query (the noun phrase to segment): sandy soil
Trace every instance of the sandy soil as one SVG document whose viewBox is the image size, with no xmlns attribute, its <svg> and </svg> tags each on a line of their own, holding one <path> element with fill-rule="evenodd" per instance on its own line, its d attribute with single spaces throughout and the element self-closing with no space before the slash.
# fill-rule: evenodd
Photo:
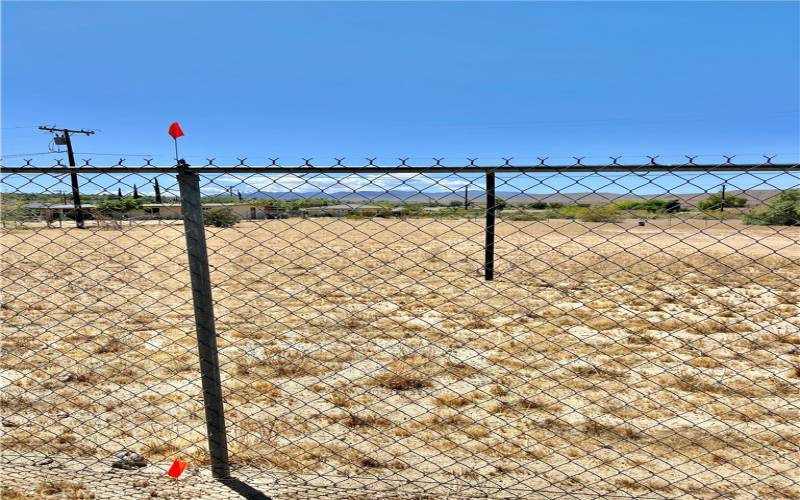
<svg viewBox="0 0 800 500">
<path fill-rule="evenodd" d="M 420 493 L 420 485 L 458 485 L 430 495 L 524 496 L 518 492 L 666 497 L 800 497 L 800 228 L 746 227 L 718 221 L 594 224 L 566 221 L 504 222 L 498 226 L 496 281 L 482 281 L 483 221 L 291 219 L 243 222 L 230 229 L 208 228 L 231 457 L 238 475 L 252 479 L 271 474 L 306 484 L 336 478 Z M 207 460 L 188 276 L 181 225 L 140 224 L 116 230 L 45 229 L 4 231 L 0 239 L 2 255 L 2 442 L 5 464 L 29 454 L 75 457 L 109 471 L 113 453 L 131 448 L 158 465 L 180 455 L 202 466 Z"/>
</svg>

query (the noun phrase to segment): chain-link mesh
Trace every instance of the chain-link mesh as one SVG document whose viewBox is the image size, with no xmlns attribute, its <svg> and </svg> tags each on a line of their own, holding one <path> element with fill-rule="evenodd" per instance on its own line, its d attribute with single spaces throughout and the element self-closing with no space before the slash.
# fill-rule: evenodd
<svg viewBox="0 0 800 500">
<path fill-rule="evenodd" d="M 514 497 L 563 496 L 800 498 L 800 168 L 796 165 L 643 165 L 623 167 L 617 161 L 601 167 L 497 166 L 431 166 L 297 167 L 198 167 L 231 475 L 227 493 L 340 498 Z M 173 167 L 81 167 L 78 177 L 83 229 L 77 227 L 71 180 L 63 167 L 6 169 L 2 176 L 2 443 L 5 493 L 78 490 L 103 495 L 223 496 L 205 472 L 210 462 L 193 299 L 179 186 Z M 164 471 L 175 457 L 197 466 L 177 482 L 166 482 Z"/>
</svg>

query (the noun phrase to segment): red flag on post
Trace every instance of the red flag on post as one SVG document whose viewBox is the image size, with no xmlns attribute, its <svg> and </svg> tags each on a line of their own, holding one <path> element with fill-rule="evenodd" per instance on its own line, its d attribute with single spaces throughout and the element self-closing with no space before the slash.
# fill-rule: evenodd
<svg viewBox="0 0 800 500">
<path fill-rule="evenodd" d="M 168 130 L 169 135 L 172 136 L 173 139 L 177 140 L 177 138 L 183 136 L 184 134 L 178 122 L 173 122 L 170 126 Z"/>
<path fill-rule="evenodd" d="M 176 479 L 182 474 L 189 464 L 188 462 L 180 461 L 182 460 L 175 459 L 172 465 L 167 472 L 168 475 Z"/>
</svg>

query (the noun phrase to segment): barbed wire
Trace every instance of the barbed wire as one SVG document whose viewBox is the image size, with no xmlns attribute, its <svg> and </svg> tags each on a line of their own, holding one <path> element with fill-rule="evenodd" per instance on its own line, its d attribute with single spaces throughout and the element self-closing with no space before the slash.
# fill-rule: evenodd
<svg viewBox="0 0 800 500">
<path fill-rule="evenodd" d="M 477 158 L 452 167 L 435 157 L 414 168 L 406 158 L 382 168 L 370 157 L 349 166 L 342 158 L 323 168 L 312 157 L 293 167 L 270 159 L 254 172 L 247 158 L 223 168 L 211 157 L 199 165 L 108 165 L 4 167 L 0 174 L 0 289 L 4 297 L 0 442 L 5 480 L 24 497 L 34 485 L 24 480 L 44 471 L 50 481 L 89 477 L 84 488 L 110 497 L 157 484 L 175 457 L 275 496 L 392 498 L 441 497 L 791 497 L 800 493 L 800 350 L 800 165 L 780 163 L 769 154 L 756 164 L 738 164 L 732 155 L 706 166 L 689 157 L 680 165 L 663 165 L 655 155 L 625 171 L 621 157 L 595 168 L 578 156 L 568 164 L 519 166 L 512 157 L 482 168 Z M 198 474 L 183 481 L 184 497 L 222 496 Z M 128 468 L 112 482 L 100 473 Z"/>
</svg>

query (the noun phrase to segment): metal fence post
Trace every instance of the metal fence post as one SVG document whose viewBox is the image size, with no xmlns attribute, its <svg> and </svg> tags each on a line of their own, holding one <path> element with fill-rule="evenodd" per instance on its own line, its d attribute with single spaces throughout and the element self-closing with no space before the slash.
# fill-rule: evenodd
<svg viewBox="0 0 800 500">
<path fill-rule="evenodd" d="M 183 166 L 179 171 L 178 179 L 188 255 L 201 374 L 207 431 L 213 478 L 221 479 L 228 478 L 230 473 L 217 346 L 210 275 L 200 194 L 199 175 Z"/>
<path fill-rule="evenodd" d="M 496 200 L 495 191 L 495 172 L 486 172 L 486 214 L 485 237 L 485 281 L 491 281 L 494 277 L 494 253 L 495 231 Z"/>
</svg>

